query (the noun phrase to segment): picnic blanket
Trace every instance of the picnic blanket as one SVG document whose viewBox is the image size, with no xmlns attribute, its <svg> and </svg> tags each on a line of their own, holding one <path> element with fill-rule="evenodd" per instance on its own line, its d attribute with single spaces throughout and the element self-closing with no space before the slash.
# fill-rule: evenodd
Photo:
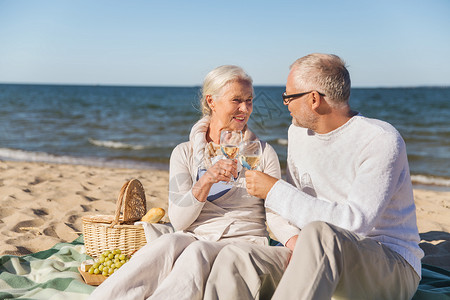
<svg viewBox="0 0 450 300">
<path fill-rule="evenodd" d="M 83 261 L 91 258 L 85 254 L 83 235 L 70 243 L 59 243 L 47 250 L 23 256 L 4 255 L 0 257 L 0 299 L 45 299 L 55 300 L 60 299 L 69 300 L 73 299 L 79 300 L 86 299 L 96 287 L 85 284 L 77 269 Z M 422 278 L 413 300 L 450 300 L 450 272 L 434 266 L 422 264 Z M 271 245 L 277 245 L 276 241 L 271 241 Z"/>
<path fill-rule="evenodd" d="M 59 243 L 47 250 L 27 255 L 21 256 L 5 255 L 0 257 L 0 299 L 12 299 L 16 298 L 25 299 L 49 299 L 54 300 L 61 299 L 68 300 L 73 299 L 79 300 L 86 299 L 95 287 L 85 284 L 77 269 L 82 262 L 90 258 L 85 253 L 83 237 L 81 236 L 71 243 Z"/>
<path fill-rule="evenodd" d="M 418 290 L 416 292 L 412 300 L 450 300 L 450 272 L 441 268 L 432 265 L 422 264 L 422 278 L 419 284 Z"/>
</svg>

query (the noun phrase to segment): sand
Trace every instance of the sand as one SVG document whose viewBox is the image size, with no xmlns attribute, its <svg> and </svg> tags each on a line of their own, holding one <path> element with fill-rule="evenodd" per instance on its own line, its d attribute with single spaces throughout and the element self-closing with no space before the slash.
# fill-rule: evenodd
<svg viewBox="0 0 450 300">
<path fill-rule="evenodd" d="M 72 241 L 82 233 L 82 217 L 89 214 L 114 214 L 117 196 L 122 185 L 133 177 L 139 179 L 145 188 L 148 208 L 161 207 L 167 210 L 168 187 L 168 172 L 164 170 L 149 169 L 145 170 L 95 167 L 89 166 L 23 162 L 0 161 L 0 255 L 10 254 L 22 255 L 47 249 L 59 242 Z M 450 192 L 419 189 L 415 189 L 414 193 L 417 210 L 418 227 L 422 241 L 420 245 L 426 254 L 423 262 L 450 270 Z M 163 221 L 169 221 L 166 216 Z"/>
</svg>

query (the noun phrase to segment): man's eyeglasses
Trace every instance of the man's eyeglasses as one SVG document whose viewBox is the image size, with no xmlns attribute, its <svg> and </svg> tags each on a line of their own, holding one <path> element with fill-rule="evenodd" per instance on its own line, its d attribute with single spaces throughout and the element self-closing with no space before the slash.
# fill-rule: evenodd
<svg viewBox="0 0 450 300">
<path fill-rule="evenodd" d="M 302 96 L 310 93 L 315 91 L 309 91 L 307 92 L 306 92 L 294 94 L 287 95 L 285 91 L 282 95 L 283 101 L 283 102 L 286 106 L 287 105 L 292 101 L 296 99 L 294 98 L 298 98 Z M 318 95 L 325 96 L 325 94 L 318 92 L 316 93 L 320 94 Z"/>
</svg>

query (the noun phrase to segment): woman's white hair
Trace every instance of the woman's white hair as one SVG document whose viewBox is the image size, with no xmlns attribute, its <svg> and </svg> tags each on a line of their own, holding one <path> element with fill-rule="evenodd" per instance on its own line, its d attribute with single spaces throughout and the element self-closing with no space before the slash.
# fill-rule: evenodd
<svg viewBox="0 0 450 300">
<path fill-rule="evenodd" d="M 202 112 L 204 116 L 211 115 L 211 110 L 206 100 L 206 96 L 210 95 L 214 98 L 220 97 L 221 93 L 221 89 L 227 84 L 231 82 L 238 81 L 246 82 L 252 86 L 253 80 L 241 67 L 233 65 L 224 65 L 216 68 L 209 72 L 205 77 L 201 91 L 201 95 L 200 104 Z"/>
</svg>

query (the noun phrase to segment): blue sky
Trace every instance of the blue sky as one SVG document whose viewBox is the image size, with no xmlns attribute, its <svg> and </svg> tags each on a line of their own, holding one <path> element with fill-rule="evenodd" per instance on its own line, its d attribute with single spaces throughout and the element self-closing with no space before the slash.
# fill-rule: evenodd
<svg viewBox="0 0 450 300">
<path fill-rule="evenodd" d="M 225 64 L 241 65 L 253 77 L 255 85 L 284 85 L 290 64 L 296 59 L 312 52 L 335 53 L 347 62 L 354 87 L 433 86 L 450 86 L 450 0 L 406 1 L 315 1 L 245 1 L 88 1 L 82 0 L 72 1 L 60 0 L 50 1 L 0 0 L 0 83 L 25 83 L 151 85 L 185 86 L 200 85 L 207 72 L 217 66 Z"/>
</svg>

